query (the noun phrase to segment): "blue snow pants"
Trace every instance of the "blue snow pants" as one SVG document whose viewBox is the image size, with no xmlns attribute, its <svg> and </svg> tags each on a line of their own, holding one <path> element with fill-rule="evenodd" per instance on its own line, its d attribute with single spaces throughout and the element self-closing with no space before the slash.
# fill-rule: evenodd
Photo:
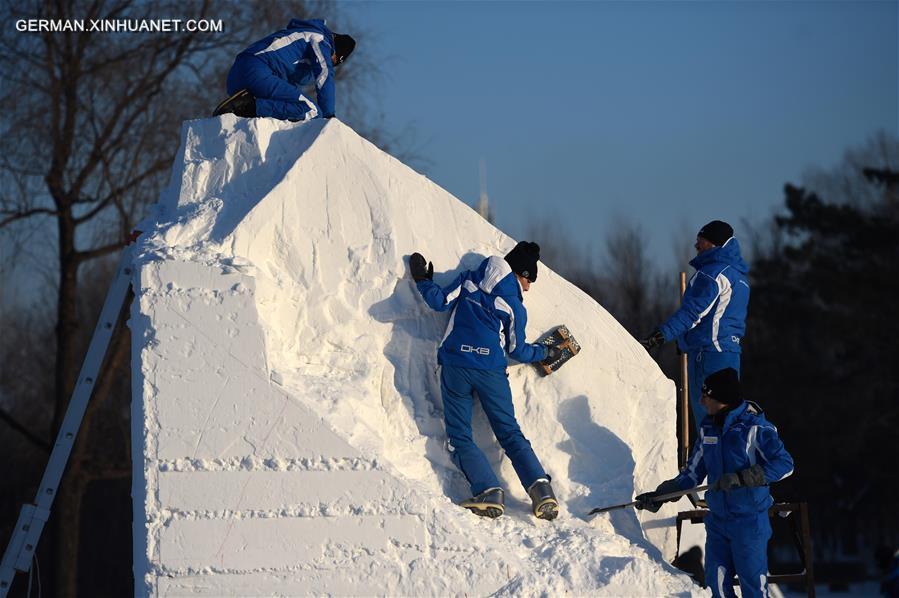
<svg viewBox="0 0 899 598">
<path fill-rule="evenodd" d="M 261 60 L 250 54 L 239 54 L 227 76 L 227 91 L 230 96 L 241 89 L 247 89 L 256 99 L 256 112 L 258 117 L 273 117 L 278 119 L 302 122 L 321 116 L 321 111 L 317 104 L 303 94 L 299 88 L 288 81 L 279 77 Z"/>
<path fill-rule="evenodd" d="M 731 598 L 736 596 L 732 583 L 734 573 L 739 577 L 741 594 L 744 598 L 768 596 L 767 571 L 768 573 L 767 546 L 772 533 L 767 510 L 754 515 L 728 518 L 710 514 L 705 517 L 706 534 L 705 581 L 715 598 Z"/>
<path fill-rule="evenodd" d="M 733 352 L 700 351 L 688 354 L 688 400 L 694 416 L 694 422 L 698 433 L 701 428 L 701 423 L 706 413 L 700 402 L 702 384 L 707 376 L 722 369 L 733 368 L 740 374 L 740 353 Z"/>
<path fill-rule="evenodd" d="M 523 434 L 515 418 L 511 390 L 504 370 L 483 370 L 443 365 L 441 369 L 441 387 L 444 406 L 445 424 L 449 439 L 452 459 L 469 481 L 474 496 L 490 488 L 501 486 L 486 457 L 473 441 L 471 423 L 473 403 L 473 393 L 476 392 L 496 438 L 509 458 L 525 490 L 538 479 L 547 476 L 529 442 Z"/>
</svg>

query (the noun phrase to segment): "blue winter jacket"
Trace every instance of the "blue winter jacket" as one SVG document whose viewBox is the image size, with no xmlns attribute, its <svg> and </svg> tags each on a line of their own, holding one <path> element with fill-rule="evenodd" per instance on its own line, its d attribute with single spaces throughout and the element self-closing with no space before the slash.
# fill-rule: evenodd
<svg viewBox="0 0 899 598">
<path fill-rule="evenodd" d="M 321 19 L 303 20 L 294 19 L 289 22 L 287 28 L 274 33 L 246 48 L 241 54 L 250 54 L 263 61 L 278 77 L 286 80 L 302 88 L 314 82 L 317 101 L 325 118 L 335 115 L 335 94 L 334 71 L 332 57 L 334 45 L 333 34 Z"/>
<path fill-rule="evenodd" d="M 681 350 L 690 353 L 700 351 L 741 352 L 740 343 L 744 334 L 750 291 L 747 276 L 748 268 L 741 256 L 739 242 L 732 236 L 724 245 L 700 253 L 690 263 L 696 270 L 685 292 L 681 307 L 659 328 L 666 341 L 676 339 Z"/>
<path fill-rule="evenodd" d="M 723 425 L 719 429 L 711 416 L 706 416 L 702 423 L 700 437 L 694 445 L 686 468 L 674 479 L 678 487 L 685 490 L 700 485 L 706 476 L 710 485 L 715 483 L 723 473 L 736 473 L 757 464 L 761 464 L 767 483 L 778 482 L 793 473 L 793 459 L 786 450 L 774 426 L 766 420 L 760 407 L 754 403 L 745 401 L 726 415 Z M 706 499 L 711 512 L 722 517 L 756 514 L 769 508 L 773 503 L 768 486 L 746 488 L 740 487 L 729 491 L 709 490 L 706 494 Z"/>
<path fill-rule="evenodd" d="M 445 335 L 438 352 L 438 364 L 486 370 L 504 370 L 507 365 L 506 355 L 520 362 L 527 363 L 543 360 L 546 356 L 546 347 L 538 344 L 528 344 L 525 340 L 527 313 L 523 305 L 521 287 L 505 258 L 493 256 L 484 260 L 476 270 L 463 272 L 449 287 L 442 288 L 431 280 L 417 282 L 417 287 L 428 306 L 437 311 L 452 310 Z"/>
</svg>

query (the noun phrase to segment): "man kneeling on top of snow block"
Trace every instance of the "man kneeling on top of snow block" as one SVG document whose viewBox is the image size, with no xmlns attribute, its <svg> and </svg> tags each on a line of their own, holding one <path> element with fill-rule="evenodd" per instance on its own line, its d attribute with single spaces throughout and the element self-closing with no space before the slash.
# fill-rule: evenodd
<svg viewBox="0 0 899 598">
<path fill-rule="evenodd" d="M 230 96 L 215 109 L 213 116 L 229 113 L 242 117 L 269 117 L 300 122 L 319 117 L 330 118 L 335 115 L 335 67 L 343 62 L 355 48 L 355 42 L 352 36 L 332 33 L 321 19 L 305 20 L 292 19 L 286 28 L 252 44 L 238 55 L 227 77 L 227 91 Z M 318 104 L 302 93 L 302 88 L 314 83 Z"/>
<path fill-rule="evenodd" d="M 742 400 L 737 371 L 731 367 L 715 372 L 706 378 L 701 391 L 701 402 L 707 414 L 701 424 L 700 436 L 693 448 L 687 467 L 675 478 L 659 485 L 655 492 L 638 495 L 636 508 L 658 512 L 662 502 L 657 496 L 695 487 L 708 475 L 710 487 L 705 496 L 710 512 L 704 519 L 707 534 L 706 547 L 705 580 L 715 597 L 735 597 L 732 582 L 734 574 L 738 575 L 743 597 L 768 596 L 767 577 L 767 545 L 771 532 L 768 509 L 774 503 L 767 484 L 787 478 L 793 471 L 793 461 L 780 439 L 775 427 L 767 421 L 759 405 Z"/>
<path fill-rule="evenodd" d="M 552 521 L 558 514 L 558 506 L 547 475 L 515 418 L 511 391 L 506 372 L 506 354 L 520 362 L 528 363 L 559 358 L 559 349 L 525 342 L 526 313 L 522 294 L 536 280 L 540 246 L 531 242 L 519 242 L 505 258 L 496 256 L 485 259 L 477 270 L 464 272 L 448 287 L 442 288 L 432 281 L 433 267 L 420 253 L 410 256 L 410 269 L 419 291 L 428 305 L 437 312 L 453 309 L 446 333 L 438 352 L 445 421 L 452 459 L 469 481 L 473 497 L 462 502 L 462 506 L 481 516 L 498 517 L 504 513 L 504 493 L 484 454 L 473 441 L 471 425 L 473 393 L 477 393 L 493 431 L 532 501 L 532 510 L 536 517 Z"/>
</svg>

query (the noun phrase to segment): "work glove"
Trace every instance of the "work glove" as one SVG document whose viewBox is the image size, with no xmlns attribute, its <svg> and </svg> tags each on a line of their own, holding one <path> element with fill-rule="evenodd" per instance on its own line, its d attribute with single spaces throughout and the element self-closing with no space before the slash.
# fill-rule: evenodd
<svg viewBox="0 0 899 598">
<path fill-rule="evenodd" d="M 738 473 L 739 478 L 743 486 L 748 487 L 757 487 L 766 485 L 766 481 L 763 469 L 758 463 L 748 468 L 743 470 Z"/>
<path fill-rule="evenodd" d="M 654 513 L 658 511 L 665 502 L 677 501 L 680 497 L 676 497 L 660 500 L 656 497 L 681 490 L 673 480 L 668 480 L 660 484 L 655 491 L 640 494 L 635 497 L 636 504 L 635 508 L 639 510 L 647 510 Z"/>
<path fill-rule="evenodd" d="M 554 362 L 562 356 L 562 350 L 555 346 L 546 346 L 546 355 L 542 362 L 548 365 Z"/>
<path fill-rule="evenodd" d="M 743 485 L 738 474 L 736 473 L 724 473 L 712 484 L 711 489 L 715 490 L 728 492 Z"/>
<path fill-rule="evenodd" d="M 429 261 L 426 267 L 426 260 L 422 255 L 416 252 L 410 256 L 410 268 L 412 277 L 416 283 L 425 280 L 432 280 L 433 274 L 433 264 Z"/>
<path fill-rule="evenodd" d="M 665 339 L 663 335 L 660 330 L 656 329 L 649 335 L 639 341 L 647 350 L 660 346 L 665 343 Z"/>
<path fill-rule="evenodd" d="M 656 501 L 655 499 L 660 493 L 656 491 L 643 493 L 635 497 L 636 504 L 635 508 L 639 510 L 647 510 L 653 513 L 657 512 L 661 507 L 664 501 Z"/>
</svg>

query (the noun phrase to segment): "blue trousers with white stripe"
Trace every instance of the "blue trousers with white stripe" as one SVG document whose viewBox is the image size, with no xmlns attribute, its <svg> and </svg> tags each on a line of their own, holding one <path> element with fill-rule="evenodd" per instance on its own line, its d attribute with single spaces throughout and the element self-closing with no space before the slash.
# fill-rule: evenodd
<svg viewBox="0 0 899 598">
<path fill-rule="evenodd" d="M 732 598 L 736 596 L 732 582 L 734 575 L 738 576 L 741 590 L 741 594 L 744 598 L 768 596 L 767 572 L 768 568 L 767 553 L 767 545 L 772 533 L 767 509 L 755 515 L 725 518 L 709 513 L 705 519 L 706 535 L 705 580 L 714 598 Z"/>
<path fill-rule="evenodd" d="M 304 95 L 298 87 L 274 74 L 264 62 L 250 54 L 242 54 L 237 57 L 227 77 L 227 92 L 231 95 L 242 89 L 247 89 L 256 99 L 256 112 L 258 117 L 272 117 L 284 120 L 297 121 L 304 121 L 321 116 L 321 111 L 316 103 Z"/>
<path fill-rule="evenodd" d="M 708 375 L 723 369 L 734 368 L 740 375 L 740 353 L 732 352 L 699 351 L 688 354 L 688 400 L 694 416 L 694 423 L 698 434 L 701 427 L 701 423 L 706 413 L 700 402 L 702 384 Z"/>
<path fill-rule="evenodd" d="M 450 442 L 452 459 L 469 481 L 474 496 L 488 489 L 501 486 L 484 454 L 473 441 L 471 425 L 474 392 L 476 392 L 496 438 L 509 458 L 525 490 L 539 478 L 547 477 L 530 444 L 523 434 L 515 417 L 511 391 L 505 371 L 465 368 L 444 365 L 441 369 L 441 383 L 446 429 Z"/>
</svg>

